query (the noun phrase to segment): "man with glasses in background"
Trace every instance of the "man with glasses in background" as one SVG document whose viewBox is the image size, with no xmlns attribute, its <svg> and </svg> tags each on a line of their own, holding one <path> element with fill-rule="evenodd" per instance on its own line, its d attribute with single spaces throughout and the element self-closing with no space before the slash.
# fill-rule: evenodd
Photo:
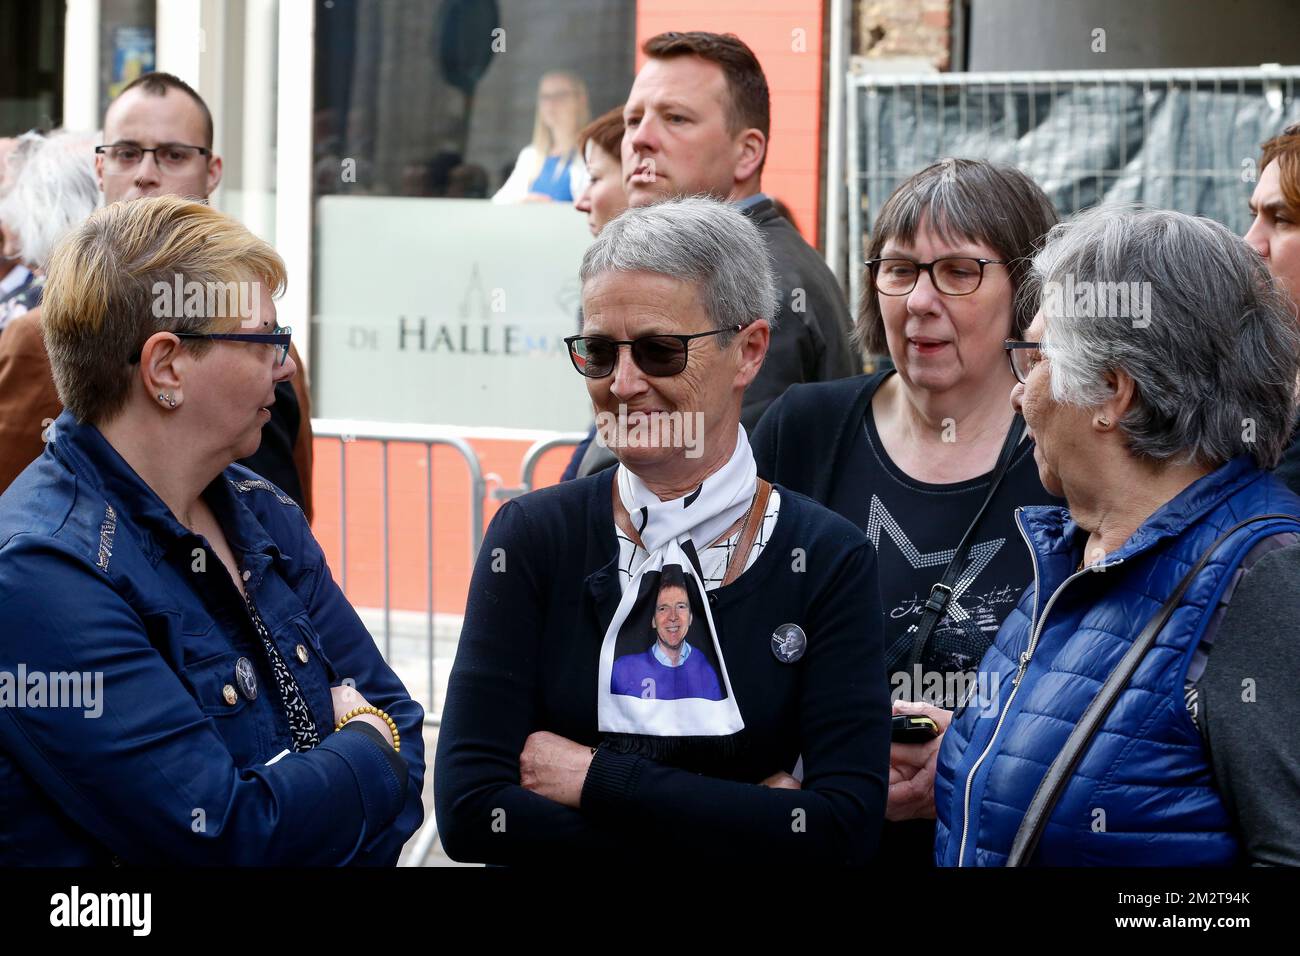
<svg viewBox="0 0 1300 956">
<path fill-rule="evenodd" d="M 149 73 L 130 83 L 105 111 L 102 145 L 95 147 L 95 169 L 105 204 L 168 194 L 206 202 L 222 180 L 223 160 L 213 152 L 214 130 L 210 112 L 201 97 L 184 81 L 168 73 Z M 311 517 L 312 434 L 310 420 L 310 400 L 304 373 L 278 383 L 258 451 L 240 462 L 280 487 Z M 10 398 L 11 405 L 37 410 L 60 407 L 46 356 L 43 375 L 28 375 L 20 385 L 31 392 L 30 399 Z M 32 430 L 33 439 L 20 448 L 7 449 L 5 455 L 34 460 L 44 448 L 39 431 Z M 301 371 L 303 362 L 291 344 L 288 351 Z M 254 335 L 267 333 L 249 328 Z"/>
</svg>

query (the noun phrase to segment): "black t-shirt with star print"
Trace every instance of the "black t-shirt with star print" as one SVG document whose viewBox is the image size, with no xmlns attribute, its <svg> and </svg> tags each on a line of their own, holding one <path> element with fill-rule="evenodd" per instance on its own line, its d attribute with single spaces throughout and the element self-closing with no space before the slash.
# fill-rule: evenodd
<svg viewBox="0 0 1300 956">
<path fill-rule="evenodd" d="M 951 484 L 931 484 L 915 480 L 901 471 L 885 452 L 869 405 L 828 502 L 830 507 L 862 528 L 875 547 L 888 660 L 906 660 L 911 645 L 908 628 L 917 623 L 932 586 L 940 579 L 962 537 L 988 493 L 993 471 L 968 481 Z M 923 676 L 974 671 L 1004 620 L 1033 578 L 1032 559 L 1013 518 L 1017 506 L 1065 504 L 1047 492 L 1040 482 L 1031 442 L 1025 439 L 1018 450 L 976 533 L 947 610 L 934 628 L 920 662 Z M 929 702 L 938 703 L 927 694 L 913 694 Z"/>
</svg>

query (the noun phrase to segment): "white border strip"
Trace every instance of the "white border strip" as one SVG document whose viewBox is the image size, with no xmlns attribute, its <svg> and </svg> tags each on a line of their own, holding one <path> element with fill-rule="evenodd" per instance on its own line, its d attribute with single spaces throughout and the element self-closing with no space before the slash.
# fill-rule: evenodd
<svg viewBox="0 0 1300 956">
<path fill-rule="evenodd" d="M 384 422 L 349 419 L 312 418 L 313 433 L 318 437 L 337 437 L 343 435 L 365 439 L 368 435 L 395 441 L 405 440 L 420 441 L 435 438 L 502 440 L 533 442 L 576 434 L 563 431 L 488 426 L 469 426 Z"/>
<path fill-rule="evenodd" d="M 182 79 L 202 95 L 201 57 L 206 55 L 207 40 L 203 27 L 203 7 L 200 2 L 180 3 L 159 0 L 156 4 L 155 25 L 156 48 L 155 55 L 155 69 L 160 72 L 168 72 Z"/>
<path fill-rule="evenodd" d="M 293 327 L 294 338 L 304 362 L 309 365 L 311 349 L 312 249 L 313 216 L 312 199 L 313 176 L 312 149 L 314 23 L 315 4 L 301 0 L 283 0 L 279 3 L 277 104 L 276 109 L 276 203 L 275 246 L 285 263 L 289 280 L 285 291 L 276 308 L 279 323 Z"/>
<path fill-rule="evenodd" d="M 67 0 L 65 12 L 63 64 L 63 127 L 79 131 L 99 130 L 99 68 L 100 0 Z"/>
</svg>

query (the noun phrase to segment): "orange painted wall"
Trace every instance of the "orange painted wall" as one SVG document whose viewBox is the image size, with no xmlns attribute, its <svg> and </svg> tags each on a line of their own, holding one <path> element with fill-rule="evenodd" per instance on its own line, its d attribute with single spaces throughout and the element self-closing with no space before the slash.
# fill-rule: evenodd
<svg viewBox="0 0 1300 956">
<path fill-rule="evenodd" d="M 822 30 L 824 0 L 637 0 L 638 68 L 643 60 L 639 45 L 659 32 L 703 30 L 737 35 L 754 50 L 767 77 L 772 100 L 772 125 L 768 156 L 763 175 L 764 191 L 788 204 L 806 241 L 818 245 L 821 117 L 823 57 Z M 802 52 L 794 49 L 797 39 L 802 40 Z"/>
</svg>

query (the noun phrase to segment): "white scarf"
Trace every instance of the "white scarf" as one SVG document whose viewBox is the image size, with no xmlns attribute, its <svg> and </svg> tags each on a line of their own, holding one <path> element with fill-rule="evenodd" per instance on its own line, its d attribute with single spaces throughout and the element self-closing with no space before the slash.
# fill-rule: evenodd
<svg viewBox="0 0 1300 956">
<path fill-rule="evenodd" d="M 648 555 L 627 585 L 602 643 L 598 676 L 598 721 L 602 732 L 669 737 L 731 735 L 745 727 L 728 677 L 696 555 L 747 513 L 756 491 L 756 465 L 743 427 L 738 426 L 736 449 L 727 463 L 688 495 L 664 502 L 621 463 L 616 472 L 616 489 Z M 664 664 L 667 655 L 658 641 L 654 624 L 662 580 L 673 580 L 680 572 L 692 611 L 684 640 L 691 647 L 679 646 L 677 667 Z M 675 591 L 665 591 L 665 600 L 681 596 Z"/>
</svg>

